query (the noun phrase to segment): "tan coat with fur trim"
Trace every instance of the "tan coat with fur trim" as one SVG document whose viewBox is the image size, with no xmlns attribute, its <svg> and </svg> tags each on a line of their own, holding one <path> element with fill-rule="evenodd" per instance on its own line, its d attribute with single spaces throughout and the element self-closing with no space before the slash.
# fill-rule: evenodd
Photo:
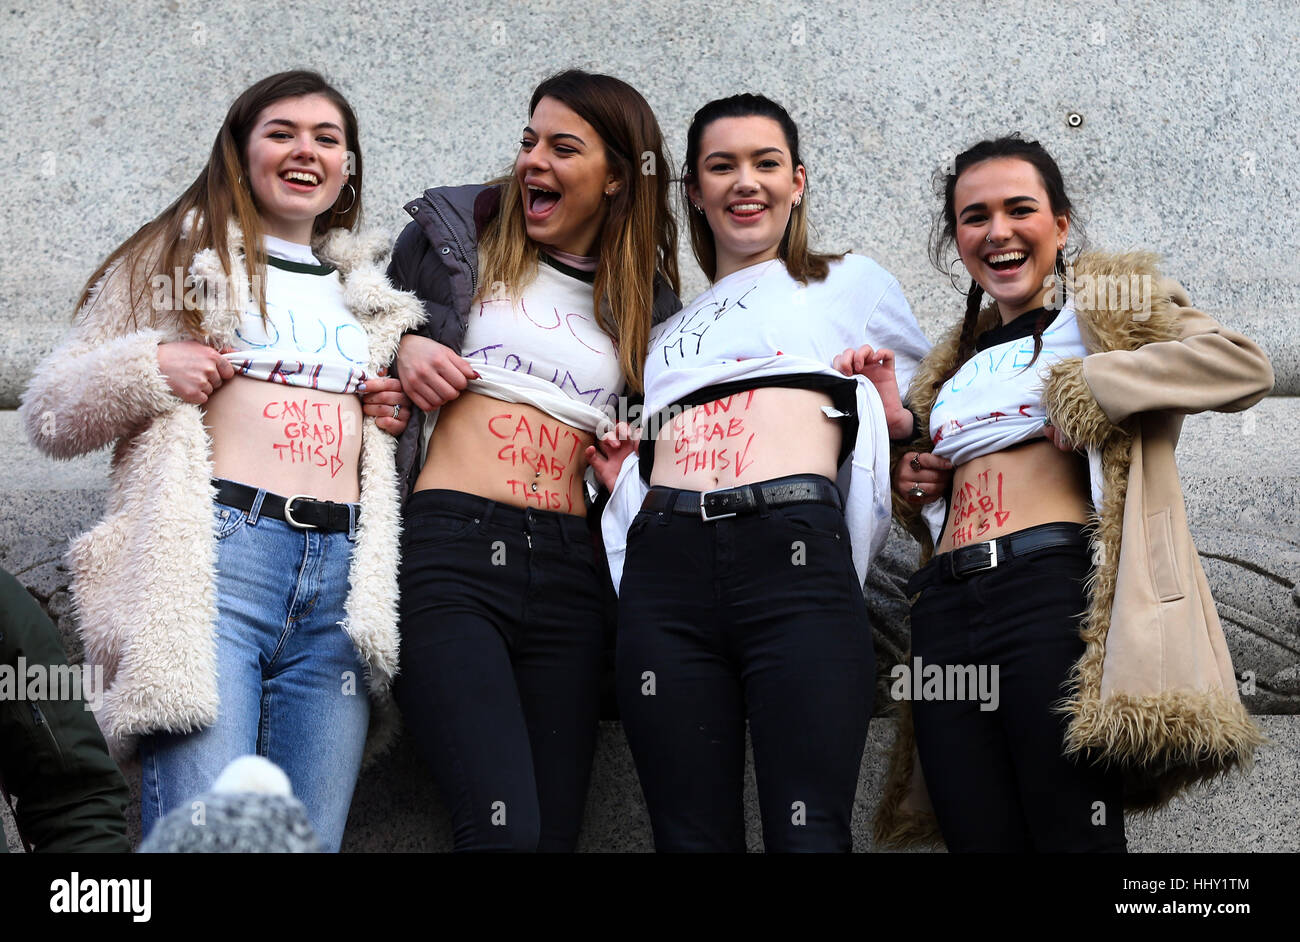
<svg viewBox="0 0 1300 942">
<path fill-rule="evenodd" d="M 1125 771 L 1125 805 L 1136 810 L 1158 808 L 1184 787 L 1250 762 L 1263 737 L 1242 706 L 1224 636 L 1187 524 L 1174 455 L 1184 415 L 1209 410 L 1232 412 L 1251 407 L 1272 389 L 1273 372 L 1260 347 L 1194 308 L 1180 285 L 1159 276 L 1153 254 L 1084 255 L 1074 269 L 1076 313 L 1090 356 L 1062 361 L 1051 368 L 1043 396 L 1047 414 L 1073 444 L 1102 452 L 1104 504 L 1094 515 L 1093 571 L 1089 586 L 1089 607 L 1080 629 L 1086 650 L 1073 669 L 1064 706 L 1069 718 L 1065 749 L 1094 761 L 1118 762 Z M 905 702 L 874 832 L 878 844 L 897 847 L 941 841 L 915 752 L 910 712 Z M 936 393 L 932 386 L 955 366 L 960 325 L 933 349 L 914 377 L 910 402 L 925 429 Z M 895 513 L 922 544 L 922 563 L 932 555 L 931 537 L 916 509 L 895 496 Z M 982 311 L 978 331 L 998 325 L 996 306 Z M 1115 305 L 1107 288 L 1124 285 L 1113 297 L 1130 303 Z M 1144 285 L 1152 290 L 1128 295 L 1129 287 Z"/>
<path fill-rule="evenodd" d="M 103 665 L 107 689 L 98 718 L 115 758 L 132 755 L 138 735 L 157 731 L 190 732 L 214 723 L 219 709 L 215 665 L 215 549 L 211 448 L 201 408 L 175 397 L 158 366 L 156 345 L 190 338 L 175 311 L 134 310 L 126 269 L 118 262 L 95 286 L 77 318 L 73 334 L 37 367 L 20 409 L 31 441 L 55 458 L 68 458 L 114 443 L 106 517 L 70 545 L 72 587 L 88 664 Z M 383 747 L 397 726 L 389 688 L 398 666 L 397 579 L 400 514 L 394 459 L 396 441 L 367 417 L 363 420 L 360 466 L 361 515 L 352 556 L 345 626 L 367 668 L 372 714 L 368 755 Z M 383 272 L 389 241 L 336 229 L 314 244 L 317 257 L 339 269 L 345 303 L 368 333 L 371 373 L 391 362 L 403 332 L 422 323 L 425 312 L 413 295 L 392 289 Z M 232 224 L 229 234 L 232 273 L 227 277 L 214 250 L 196 253 L 189 272 L 201 301 L 203 341 L 219 349 L 233 341 L 249 294 L 241 231 Z"/>
</svg>

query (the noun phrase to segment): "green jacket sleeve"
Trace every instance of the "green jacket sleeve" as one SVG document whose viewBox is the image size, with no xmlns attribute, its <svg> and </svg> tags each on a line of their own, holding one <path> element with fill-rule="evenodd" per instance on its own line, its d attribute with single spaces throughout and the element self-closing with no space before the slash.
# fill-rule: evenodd
<svg viewBox="0 0 1300 942">
<path fill-rule="evenodd" d="M 130 852 L 125 819 L 128 796 L 127 784 L 111 757 L 92 713 L 86 706 L 86 690 L 79 690 L 77 699 L 66 695 L 73 671 L 81 678 L 81 668 L 70 669 L 55 628 L 25 588 L 8 573 L 0 570 L 0 709 L 0 778 L 15 800 L 17 825 L 24 838 L 37 852 Z M 33 665 L 45 680 L 43 691 L 33 689 Z M 63 689 L 55 684 L 61 675 Z"/>
</svg>

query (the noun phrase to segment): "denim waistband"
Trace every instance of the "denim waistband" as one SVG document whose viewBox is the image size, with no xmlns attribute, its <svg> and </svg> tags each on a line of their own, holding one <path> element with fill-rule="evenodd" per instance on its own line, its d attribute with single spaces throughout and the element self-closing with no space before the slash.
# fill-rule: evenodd
<svg viewBox="0 0 1300 942">
<path fill-rule="evenodd" d="M 586 518 L 555 511 L 518 507 L 479 496 L 446 489 L 428 489 L 414 492 L 409 496 L 404 509 L 404 518 L 409 520 L 427 512 L 451 513 L 479 520 L 482 526 L 496 525 L 511 530 L 535 534 L 552 533 L 566 540 L 590 541 L 591 535 Z"/>
</svg>

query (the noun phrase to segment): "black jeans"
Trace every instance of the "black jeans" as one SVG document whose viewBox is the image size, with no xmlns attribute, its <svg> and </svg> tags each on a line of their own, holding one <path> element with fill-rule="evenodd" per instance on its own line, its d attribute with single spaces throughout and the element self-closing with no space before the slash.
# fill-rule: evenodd
<svg viewBox="0 0 1300 942">
<path fill-rule="evenodd" d="M 422 757 L 432 771 L 452 814 L 456 850 L 569 851 L 575 847 L 583 814 L 596 734 L 607 602 L 587 525 L 580 517 L 533 509 L 522 509 L 454 491 L 428 490 L 414 493 L 406 505 L 400 576 L 402 647 L 395 696 Z"/>
<path fill-rule="evenodd" d="M 698 517 L 641 511 L 631 525 L 620 597 L 616 681 L 620 710 L 647 803 L 658 851 L 744 851 L 743 784 L 746 718 L 752 742 L 765 848 L 769 851 L 849 851 L 852 843 L 851 816 L 872 702 L 875 665 L 871 631 L 841 512 L 831 505 L 807 503 L 706 523 Z"/>
<path fill-rule="evenodd" d="M 1081 544 L 1042 550 L 957 581 L 926 587 L 911 610 L 912 654 L 924 665 L 997 666 L 997 708 L 983 711 L 979 699 L 912 699 L 916 743 L 926 783 L 948 850 L 955 852 L 1071 852 L 1124 850 L 1121 773 L 1085 761 L 1069 761 L 1061 755 L 1067 718 L 1052 708 L 1064 695 L 1067 673 L 1085 650 L 1078 631 L 1087 602 L 1084 586 L 1090 567 L 1088 548 Z"/>
</svg>

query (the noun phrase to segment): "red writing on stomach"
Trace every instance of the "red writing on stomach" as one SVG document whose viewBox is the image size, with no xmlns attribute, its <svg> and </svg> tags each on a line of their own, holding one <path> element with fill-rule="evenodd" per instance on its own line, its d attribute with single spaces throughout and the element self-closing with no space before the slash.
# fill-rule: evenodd
<svg viewBox="0 0 1300 942">
<path fill-rule="evenodd" d="M 954 547 L 980 541 L 995 526 L 1000 528 L 1005 525 L 1011 514 L 1003 508 L 1003 478 L 1000 472 L 992 482 L 987 470 L 976 475 L 953 493 L 952 519 L 954 526 L 952 542 Z"/>
<path fill-rule="evenodd" d="M 675 457 L 674 462 L 684 477 L 696 471 L 722 471 L 734 469 L 734 475 L 738 477 L 754 463 L 753 459 L 746 460 L 755 435 L 745 428 L 744 419 L 754 396 L 752 389 L 746 393 L 729 396 L 701 406 L 673 418 L 670 428 Z"/>
<path fill-rule="evenodd" d="M 503 442 L 495 457 L 503 467 L 504 479 L 514 495 L 523 497 L 526 502 L 535 502 L 540 509 L 573 512 L 572 490 L 564 481 L 566 473 L 572 466 L 582 441 L 578 434 L 563 424 L 537 421 L 535 429 L 527 417 L 505 413 L 492 416 L 487 423 L 488 432 Z M 559 484 L 564 489 L 551 489 L 550 484 Z"/>
<path fill-rule="evenodd" d="M 327 468 L 333 479 L 345 465 L 341 455 L 344 425 L 342 406 L 311 402 L 307 399 L 297 400 L 276 400 L 266 403 L 261 416 L 278 424 L 280 440 L 272 442 L 271 448 L 281 462 Z"/>
</svg>

